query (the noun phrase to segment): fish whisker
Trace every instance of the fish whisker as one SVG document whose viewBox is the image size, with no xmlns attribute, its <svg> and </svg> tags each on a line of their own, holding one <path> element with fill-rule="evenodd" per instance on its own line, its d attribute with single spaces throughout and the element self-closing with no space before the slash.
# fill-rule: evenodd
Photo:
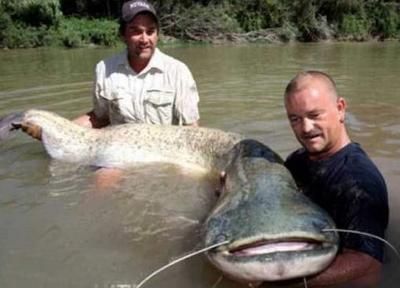
<svg viewBox="0 0 400 288">
<path fill-rule="evenodd" d="M 367 232 L 358 231 L 354 230 L 341 229 L 333 228 L 326 228 L 328 229 L 323 229 L 320 231 L 325 232 L 334 232 L 351 233 L 366 236 L 377 239 L 381 241 L 391 248 L 399 259 L 400 259 L 400 254 L 398 250 L 389 242 L 381 237 L 378 236 Z"/>
<path fill-rule="evenodd" d="M 135 288 L 139 288 L 143 286 L 146 282 L 164 270 L 178 263 L 194 256 L 205 252 L 221 246 L 229 243 L 231 241 L 225 240 L 227 241 L 220 242 L 201 249 L 188 254 L 181 257 L 172 261 L 169 263 L 161 267 L 150 274 L 139 283 Z"/>
<path fill-rule="evenodd" d="M 217 288 L 217 287 L 223 279 L 223 275 L 221 275 L 217 280 L 212 287 L 213 288 Z"/>
<path fill-rule="evenodd" d="M 305 276 L 304 279 L 303 277 L 304 288 L 308 288 L 307 280 Z"/>
</svg>

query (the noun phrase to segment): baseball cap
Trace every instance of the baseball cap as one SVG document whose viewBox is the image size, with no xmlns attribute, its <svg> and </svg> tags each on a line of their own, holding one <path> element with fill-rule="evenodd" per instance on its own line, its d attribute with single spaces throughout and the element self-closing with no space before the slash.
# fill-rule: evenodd
<svg viewBox="0 0 400 288">
<path fill-rule="evenodd" d="M 123 4 L 122 9 L 122 20 L 125 22 L 129 22 L 138 14 L 142 12 L 148 12 L 152 14 L 158 22 L 157 14 L 153 6 L 148 2 L 145 0 L 131 0 L 133 1 L 128 1 Z"/>
</svg>

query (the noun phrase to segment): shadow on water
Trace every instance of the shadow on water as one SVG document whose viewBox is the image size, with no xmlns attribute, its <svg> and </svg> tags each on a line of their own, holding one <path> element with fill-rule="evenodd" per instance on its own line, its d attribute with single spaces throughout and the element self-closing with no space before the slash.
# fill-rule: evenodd
<svg viewBox="0 0 400 288">
<path fill-rule="evenodd" d="M 117 184 L 100 188 L 99 172 L 92 168 L 53 162 L 46 157 L 40 144 L 19 133 L 11 140 L 0 144 L 0 287 L 127 287 L 131 288 L 151 272 L 173 259 L 201 247 L 199 231 L 202 223 L 215 199 L 213 192 L 216 179 L 208 175 L 196 175 L 173 166 L 163 165 L 139 166 L 125 173 Z M 348 100 L 348 126 L 352 138 L 363 145 L 381 170 L 388 184 L 391 213 L 388 238 L 395 247 L 400 247 L 399 181 L 400 140 L 399 104 L 400 47 L 394 43 L 326 43 L 322 44 L 308 44 L 195 47 L 165 48 L 166 52 L 188 64 L 197 82 L 200 93 L 201 125 L 242 133 L 266 143 L 284 157 L 298 146 L 287 123 L 282 101 L 282 94 L 289 79 L 300 69 L 320 69 L 332 74 L 337 81 L 340 93 Z M 43 49 L 29 50 L 0 51 L 0 115 L 35 107 L 51 110 L 71 118 L 88 110 L 90 106 L 91 83 L 95 62 L 113 53 L 117 49 L 85 49 L 69 50 Z M 145 285 L 145 287 L 210 287 L 227 288 L 246 287 L 225 279 L 217 284 L 220 274 L 201 256 L 197 256 L 162 273 Z M 400 277 L 398 273 L 400 262 L 387 250 L 382 287 L 397 287 Z"/>
</svg>

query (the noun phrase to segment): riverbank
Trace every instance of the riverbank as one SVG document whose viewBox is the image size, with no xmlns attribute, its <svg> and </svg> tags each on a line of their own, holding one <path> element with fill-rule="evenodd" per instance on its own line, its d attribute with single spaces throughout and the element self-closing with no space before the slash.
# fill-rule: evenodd
<svg viewBox="0 0 400 288">
<path fill-rule="evenodd" d="M 254 0 L 238 1 L 234 0 L 206 1 L 171 1 L 152 1 L 158 10 L 161 33 L 167 42 L 231 43 L 273 43 L 297 41 L 301 42 L 336 41 L 361 41 L 395 39 L 400 40 L 400 3 L 393 1 L 378 1 L 374 0 L 358 1 L 338 1 L 324 0 L 316 2 L 309 0 L 283 1 L 258 1 Z M 94 45 L 105 46 L 114 46 L 119 43 L 118 20 L 119 6 L 113 1 L 104 1 L 110 4 L 106 11 L 101 12 L 100 7 L 89 6 L 88 1 L 70 1 L 54 0 L 0 1 L 0 48 L 28 48 L 46 46 L 61 46 L 72 48 Z"/>
</svg>

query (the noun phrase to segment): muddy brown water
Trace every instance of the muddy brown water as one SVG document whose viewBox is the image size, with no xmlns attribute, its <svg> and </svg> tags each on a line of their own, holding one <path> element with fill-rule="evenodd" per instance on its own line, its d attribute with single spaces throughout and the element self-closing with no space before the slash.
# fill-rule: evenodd
<svg viewBox="0 0 400 288">
<path fill-rule="evenodd" d="M 118 186 L 101 188 L 93 168 L 57 163 L 48 159 L 39 143 L 19 134 L 12 139 L 0 144 L 0 287 L 132 287 L 154 270 L 175 258 L 201 247 L 199 231 L 201 224 L 215 200 L 213 193 L 214 177 L 195 174 L 169 165 L 139 166 L 129 171 Z M 400 44 L 396 42 L 381 43 L 339 43 L 264 45 L 163 47 L 164 51 L 184 61 L 190 68 L 197 82 L 200 94 L 201 125 L 242 133 L 264 142 L 284 157 L 298 146 L 286 120 L 282 100 L 283 91 L 289 79 L 301 69 L 318 69 L 329 73 L 336 79 L 340 94 L 348 100 L 347 123 L 352 140 L 360 142 L 381 170 L 388 184 L 391 213 L 387 239 L 400 249 L 400 127 Z M 44 49 L 9 51 L 0 51 L 0 115 L 33 107 L 47 109 L 71 118 L 88 110 L 91 102 L 91 83 L 95 62 L 119 50 L 115 49 L 78 49 L 74 50 Z M 144 287 L 213 287 L 226 288 L 246 287 L 225 279 L 219 282 L 220 274 L 200 255 L 162 273 L 147 283 Z M 400 261 L 388 248 L 381 287 L 397 287 L 400 280 Z"/>
</svg>

